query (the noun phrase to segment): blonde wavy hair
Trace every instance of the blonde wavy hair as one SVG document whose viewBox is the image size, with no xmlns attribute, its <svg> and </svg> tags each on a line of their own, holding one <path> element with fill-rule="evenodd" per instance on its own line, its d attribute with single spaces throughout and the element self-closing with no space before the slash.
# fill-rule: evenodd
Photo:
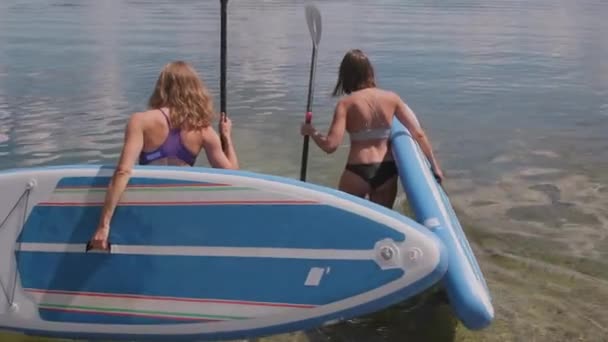
<svg viewBox="0 0 608 342">
<path fill-rule="evenodd" d="M 158 78 L 153 92 L 149 99 L 148 106 L 153 109 L 159 109 L 165 107 L 170 109 L 169 119 L 172 127 L 190 130 L 200 129 L 209 125 L 214 116 L 213 103 L 212 99 L 205 85 L 198 75 L 194 68 L 184 61 L 174 61 L 164 66 Z"/>
</svg>

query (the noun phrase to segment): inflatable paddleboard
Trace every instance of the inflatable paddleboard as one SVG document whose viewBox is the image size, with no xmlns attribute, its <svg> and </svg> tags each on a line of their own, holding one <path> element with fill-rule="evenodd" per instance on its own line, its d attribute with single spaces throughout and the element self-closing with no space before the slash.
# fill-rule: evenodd
<svg viewBox="0 0 608 342">
<path fill-rule="evenodd" d="M 487 327 L 493 319 L 494 311 L 489 290 L 482 273 L 464 232 L 444 190 L 436 181 L 430 169 L 430 165 L 416 142 L 399 120 L 395 117 L 393 121 L 391 137 L 391 143 L 393 154 L 397 164 L 401 183 L 417 221 L 423 224 L 439 237 L 446 247 L 448 254 L 449 265 L 443 281 L 449 300 L 457 316 L 467 328 L 475 330 Z"/>
<path fill-rule="evenodd" d="M 245 338 L 307 329 L 375 311 L 415 295 L 440 280 L 447 268 L 447 255 L 442 243 L 424 226 L 391 210 L 336 190 L 284 178 L 242 171 L 178 167 L 136 167 L 113 217 L 110 234 L 111 252 L 86 251 L 86 244 L 96 227 L 113 168 L 100 166 L 68 166 L 9 170 L 0 173 L 0 328 L 36 335 L 63 338 L 129 340 L 188 340 Z"/>
</svg>

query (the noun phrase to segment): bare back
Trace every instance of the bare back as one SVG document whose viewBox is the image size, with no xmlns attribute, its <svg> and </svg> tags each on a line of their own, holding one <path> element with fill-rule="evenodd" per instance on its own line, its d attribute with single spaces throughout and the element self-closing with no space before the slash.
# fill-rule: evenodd
<svg viewBox="0 0 608 342">
<path fill-rule="evenodd" d="M 397 104 L 394 93 L 375 88 L 367 88 L 362 90 L 355 92 L 342 100 L 346 110 L 346 131 L 350 134 L 351 140 L 351 146 L 348 158 L 348 163 L 367 163 L 380 162 L 384 160 L 392 160 L 389 141 L 390 129 Z"/>
</svg>

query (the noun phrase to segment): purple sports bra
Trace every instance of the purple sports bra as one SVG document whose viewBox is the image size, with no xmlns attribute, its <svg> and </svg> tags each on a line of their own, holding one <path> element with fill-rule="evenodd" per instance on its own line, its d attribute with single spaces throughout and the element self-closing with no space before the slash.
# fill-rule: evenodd
<svg viewBox="0 0 608 342">
<path fill-rule="evenodd" d="M 142 151 L 139 157 L 139 165 L 146 165 L 153 161 L 164 158 L 175 157 L 192 166 L 194 165 L 197 156 L 192 154 L 183 144 L 180 134 L 180 128 L 172 129 L 168 115 L 161 109 L 159 109 L 163 115 L 164 115 L 170 130 L 166 139 L 159 148 L 153 151 L 147 152 Z"/>
</svg>

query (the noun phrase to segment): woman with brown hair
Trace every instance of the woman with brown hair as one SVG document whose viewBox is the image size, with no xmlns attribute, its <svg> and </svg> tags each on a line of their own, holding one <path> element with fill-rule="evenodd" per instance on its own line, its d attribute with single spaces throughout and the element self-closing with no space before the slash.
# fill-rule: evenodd
<svg viewBox="0 0 608 342">
<path fill-rule="evenodd" d="M 393 159 L 389 141 L 392 121 L 395 115 L 414 137 L 431 163 L 432 169 L 439 181 L 443 180 L 443 173 L 433 153 L 430 142 L 412 110 L 407 106 L 396 93 L 377 88 L 373 68 L 367 56 L 360 50 L 354 49 L 346 53 L 340 65 L 338 81 L 333 92 L 333 96 L 345 94 L 349 95 L 339 100 L 335 108 L 333 119 L 327 135 L 320 134 L 312 124 L 302 124 L 301 135 L 309 135 L 320 148 L 327 153 L 333 153 L 341 143 L 345 131 L 349 132 L 351 144 L 346 166 L 339 183 L 339 190 L 364 198 L 367 196 L 373 202 L 392 208 L 396 196 L 398 175 L 396 165 Z"/>
<path fill-rule="evenodd" d="M 107 249 L 110 222 L 117 204 L 128 183 L 134 165 L 138 160 L 140 165 L 154 164 L 160 165 L 193 166 L 199 153 L 204 149 L 209 162 L 213 168 L 238 169 L 238 162 L 231 136 L 231 122 L 225 114 L 221 114 L 219 128 L 225 144 L 223 150 L 220 138 L 211 125 L 214 114 L 212 100 L 204 84 L 190 65 L 182 61 L 176 61 L 166 65 L 161 72 L 149 101 L 149 110 L 132 114 L 126 126 L 123 146 L 119 161 L 109 185 L 101 215 L 97 228 L 87 247 L 89 249 Z"/>
</svg>

